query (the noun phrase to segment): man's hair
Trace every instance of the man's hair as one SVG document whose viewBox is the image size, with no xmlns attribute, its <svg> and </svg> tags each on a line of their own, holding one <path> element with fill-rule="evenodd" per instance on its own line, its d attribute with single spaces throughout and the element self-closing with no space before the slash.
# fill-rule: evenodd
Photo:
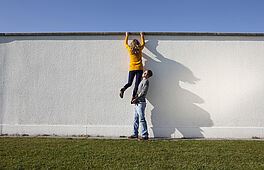
<svg viewBox="0 0 264 170">
<path fill-rule="evenodd" d="M 147 70 L 147 74 L 149 78 L 150 77 L 153 75 L 153 72 L 150 70 Z"/>
</svg>

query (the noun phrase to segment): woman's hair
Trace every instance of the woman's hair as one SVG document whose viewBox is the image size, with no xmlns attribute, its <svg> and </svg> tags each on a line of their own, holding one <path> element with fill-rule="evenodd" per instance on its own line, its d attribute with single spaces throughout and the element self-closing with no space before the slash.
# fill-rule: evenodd
<svg viewBox="0 0 264 170">
<path fill-rule="evenodd" d="M 131 51 L 132 54 L 139 55 L 141 46 L 138 40 L 136 39 L 134 39 L 131 43 L 130 45 Z"/>
</svg>

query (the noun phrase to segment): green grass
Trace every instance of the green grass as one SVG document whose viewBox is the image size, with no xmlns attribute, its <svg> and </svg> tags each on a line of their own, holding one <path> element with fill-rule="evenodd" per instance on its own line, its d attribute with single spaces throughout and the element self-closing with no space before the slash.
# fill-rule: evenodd
<svg viewBox="0 0 264 170">
<path fill-rule="evenodd" d="M 49 138 L 0 138 L 0 169 L 37 169 L 41 168 L 48 169 L 52 169 L 57 168 L 62 169 L 66 168 L 75 169 L 86 169 L 90 168 L 111 169 L 197 169 L 264 169 L 264 141 L 250 141 L 228 140 L 151 140 L 147 141 L 129 140 L 92 139 L 69 139 L 59 138 L 55 139 Z"/>
</svg>

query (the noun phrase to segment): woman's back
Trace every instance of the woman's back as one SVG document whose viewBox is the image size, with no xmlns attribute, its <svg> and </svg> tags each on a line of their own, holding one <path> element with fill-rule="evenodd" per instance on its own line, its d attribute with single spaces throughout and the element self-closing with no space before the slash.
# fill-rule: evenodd
<svg viewBox="0 0 264 170">
<path fill-rule="evenodd" d="M 136 70 L 143 70 L 142 57 L 142 51 L 144 47 L 145 44 L 144 37 L 142 34 L 141 37 L 142 42 L 141 46 L 137 40 L 133 40 L 130 47 L 128 44 L 128 36 L 126 36 L 125 43 L 126 47 L 129 52 L 130 60 L 129 71 Z"/>
</svg>

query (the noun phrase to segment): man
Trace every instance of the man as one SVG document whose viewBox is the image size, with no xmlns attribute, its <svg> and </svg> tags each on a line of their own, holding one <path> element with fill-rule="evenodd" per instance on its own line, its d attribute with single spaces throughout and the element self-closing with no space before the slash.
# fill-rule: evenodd
<svg viewBox="0 0 264 170">
<path fill-rule="evenodd" d="M 142 127 L 142 137 L 139 139 L 144 140 L 148 140 L 148 136 L 147 123 L 145 119 L 145 115 L 144 113 L 146 105 L 146 102 L 145 97 L 146 97 L 149 86 L 149 84 L 148 77 L 149 79 L 152 75 L 153 74 L 151 70 L 146 70 L 143 74 L 142 76 L 143 78 L 138 87 L 137 94 L 135 98 L 131 101 L 131 104 L 135 104 L 134 108 L 135 112 L 134 120 L 133 133 L 132 135 L 127 138 L 133 139 L 134 138 L 138 138 L 139 119 L 140 116 L 140 120 Z"/>
</svg>

